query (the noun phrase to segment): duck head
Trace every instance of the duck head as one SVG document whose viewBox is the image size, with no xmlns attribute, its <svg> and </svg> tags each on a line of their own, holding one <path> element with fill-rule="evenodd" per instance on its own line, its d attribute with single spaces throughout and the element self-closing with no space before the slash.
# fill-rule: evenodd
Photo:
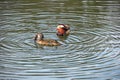
<svg viewBox="0 0 120 80">
<path fill-rule="evenodd" d="M 58 36 L 62 36 L 66 34 L 68 33 L 66 32 L 70 29 L 68 25 L 60 24 L 57 26 L 57 34 Z"/>
<path fill-rule="evenodd" d="M 43 40 L 44 36 L 42 33 L 37 33 L 34 39 L 36 41 L 38 41 Z"/>
</svg>

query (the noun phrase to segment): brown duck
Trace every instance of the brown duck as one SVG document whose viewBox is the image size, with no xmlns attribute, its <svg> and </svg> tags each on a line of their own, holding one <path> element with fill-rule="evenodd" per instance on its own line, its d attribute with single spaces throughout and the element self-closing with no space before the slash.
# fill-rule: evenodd
<svg viewBox="0 0 120 80">
<path fill-rule="evenodd" d="M 44 35 L 41 33 L 37 33 L 34 39 L 36 43 L 37 43 L 41 45 L 50 46 L 57 46 L 61 45 L 57 40 L 49 39 L 44 39 Z"/>
</svg>

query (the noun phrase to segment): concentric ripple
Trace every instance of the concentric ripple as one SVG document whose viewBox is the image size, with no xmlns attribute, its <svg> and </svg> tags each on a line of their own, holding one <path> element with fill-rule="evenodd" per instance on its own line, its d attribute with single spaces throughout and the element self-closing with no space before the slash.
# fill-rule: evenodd
<svg viewBox="0 0 120 80">
<path fill-rule="evenodd" d="M 6 0 L 4 1 L 0 1 L 0 14 L 1 12 L 0 19 L 0 59 L 0 79 L 7 80 L 11 79 L 30 80 L 40 80 L 38 79 L 45 80 L 119 80 L 120 66 L 120 36 L 119 13 L 119 0 L 111 1 L 83 1 L 55 0 L 50 1 L 46 0 L 42 1 L 32 1 L 28 0 L 14 1 L 10 1 Z M 43 46 L 39 45 L 34 42 L 34 37 L 37 32 L 43 32 L 46 39 L 47 38 L 54 39 L 59 41 L 63 45 L 57 46 Z M 56 28 L 57 24 L 61 24 L 62 23 L 71 25 L 71 32 L 69 36 L 63 37 L 58 37 L 56 34 Z"/>
</svg>

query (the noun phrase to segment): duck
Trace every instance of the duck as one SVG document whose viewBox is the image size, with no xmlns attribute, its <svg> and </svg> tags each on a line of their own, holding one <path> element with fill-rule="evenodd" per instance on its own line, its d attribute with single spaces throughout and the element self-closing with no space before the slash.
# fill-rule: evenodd
<svg viewBox="0 0 120 80">
<path fill-rule="evenodd" d="M 57 34 L 56 32 L 57 36 L 68 36 L 70 32 L 70 26 L 69 26 L 65 24 L 58 24 L 57 29 Z"/>
<path fill-rule="evenodd" d="M 57 40 L 51 39 L 44 39 L 44 37 L 43 33 L 37 33 L 35 36 L 34 41 L 37 43 L 41 45 L 50 46 L 57 46 L 61 45 Z"/>
</svg>

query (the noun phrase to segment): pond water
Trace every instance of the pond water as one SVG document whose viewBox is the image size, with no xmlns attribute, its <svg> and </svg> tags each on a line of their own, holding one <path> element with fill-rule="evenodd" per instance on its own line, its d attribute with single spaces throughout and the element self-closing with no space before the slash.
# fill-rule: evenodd
<svg viewBox="0 0 120 80">
<path fill-rule="evenodd" d="M 105 0 L 107 1 L 99 0 L 0 0 L 0 79 L 3 80 L 120 80 L 120 22 L 120 0 Z M 57 46 L 43 46 L 35 44 L 33 38 L 37 32 L 42 32 L 46 38 L 54 39 L 59 41 L 63 45 Z M 68 24 L 71 28 L 71 32 L 69 36 L 62 38 L 56 37 L 56 28 L 58 24 Z"/>
</svg>

